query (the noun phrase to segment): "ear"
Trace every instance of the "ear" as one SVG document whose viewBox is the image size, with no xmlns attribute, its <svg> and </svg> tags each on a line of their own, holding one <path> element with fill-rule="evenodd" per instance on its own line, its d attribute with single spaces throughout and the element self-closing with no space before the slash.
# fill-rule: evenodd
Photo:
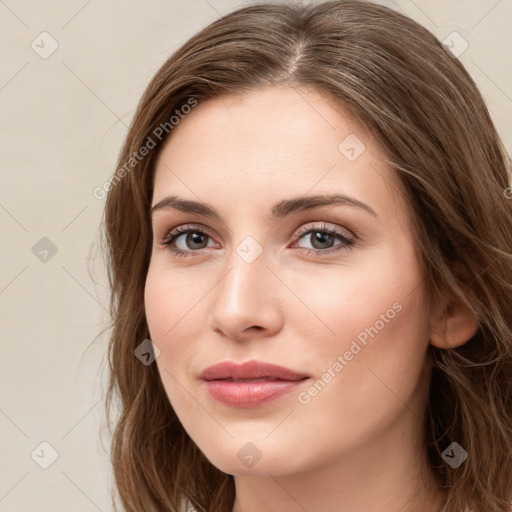
<svg viewBox="0 0 512 512">
<path fill-rule="evenodd" d="M 479 326 L 478 321 L 470 309 L 462 302 L 452 297 L 449 302 L 442 305 L 431 312 L 430 327 L 430 343 L 435 347 L 444 349 L 453 348 L 463 345 L 475 335 Z"/>
</svg>

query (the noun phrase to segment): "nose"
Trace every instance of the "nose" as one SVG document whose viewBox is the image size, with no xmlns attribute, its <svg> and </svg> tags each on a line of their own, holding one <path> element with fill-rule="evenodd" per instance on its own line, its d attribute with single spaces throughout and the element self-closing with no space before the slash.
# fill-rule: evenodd
<svg viewBox="0 0 512 512">
<path fill-rule="evenodd" d="M 268 267 L 268 263 L 265 251 L 253 261 L 249 263 L 234 250 L 224 268 L 223 276 L 218 284 L 212 291 L 214 302 L 211 313 L 210 326 L 216 332 L 234 340 L 240 341 L 271 336 L 278 332 L 282 327 L 283 316 L 282 311 L 282 300 L 284 289 L 281 294 L 275 291 L 284 287 Z"/>
</svg>

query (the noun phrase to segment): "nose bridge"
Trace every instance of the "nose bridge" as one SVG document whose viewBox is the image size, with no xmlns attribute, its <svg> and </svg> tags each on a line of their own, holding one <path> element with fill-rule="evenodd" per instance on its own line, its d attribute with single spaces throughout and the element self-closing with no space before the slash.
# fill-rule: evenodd
<svg viewBox="0 0 512 512">
<path fill-rule="evenodd" d="M 226 274 L 219 285 L 219 290 L 218 301 L 224 301 L 226 305 L 233 309 L 248 308 L 253 304 L 264 298 L 267 294 L 265 288 L 270 272 L 266 266 L 268 263 L 267 253 L 262 248 L 256 253 L 257 249 L 253 243 L 250 244 L 243 240 L 237 247 L 234 247 L 226 262 Z"/>
<path fill-rule="evenodd" d="M 276 297 L 271 292 L 271 280 L 274 276 L 267 267 L 269 262 L 267 257 L 268 253 L 253 239 L 247 237 L 237 246 L 233 247 L 231 253 L 226 259 L 225 271 L 217 289 L 212 314 L 213 327 L 220 329 L 232 337 L 239 337 L 247 329 L 251 327 L 259 327 L 268 330 L 276 329 L 279 323 L 280 315 Z"/>
</svg>

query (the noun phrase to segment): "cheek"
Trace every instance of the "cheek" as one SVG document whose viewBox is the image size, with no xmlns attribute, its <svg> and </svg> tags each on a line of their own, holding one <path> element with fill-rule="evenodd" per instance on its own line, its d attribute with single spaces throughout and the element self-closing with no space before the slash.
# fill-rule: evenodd
<svg viewBox="0 0 512 512">
<path fill-rule="evenodd" d="M 397 250 L 381 251 L 363 264 L 365 270 L 345 268 L 332 273 L 333 279 L 325 279 L 317 272 L 302 279 L 296 295 L 308 297 L 308 306 L 316 315 L 296 315 L 296 331 L 309 339 L 318 341 L 314 346 L 317 362 L 314 366 L 316 373 L 315 377 L 334 383 L 326 386 L 319 385 L 323 397 L 316 402 L 326 407 L 330 399 L 341 404 L 343 410 L 359 410 L 369 404 L 373 407 L 383 406 L 382 415 L 393 400 L 398 406 L 401 402 L 393 396 L 394 391 L 405 400 L 412 395 L 422 376 L 429 339 L 428 305 L 420 266 L 410 245 Z"/>
<path fill-rule="evenodd" d="M 178 383 L 182 382 L 189 366 L 193 348 L 200 335 L 193 331 L 200 325 L 196 322 L 190 322 L 192 315 L 198 313 L 193 307 L 192 298 L 196 304 L 198 299 L 194 291 L 193 297 L 187 297 L 187 290 L 191 287 L 186 287 L 179 280 L 179 273 L 175 273 L 172 277 L 167 269 L 150 266 L 146 280 L 144 297 L 146 317 L 151 341 L 158 347 L 160 353 L 156 362 L 163 383 L 169 398 L 174 407 L 178 406 L 182 399 Z"/>
<path fill-rule="evenodd" d="M 424 287 L 421 269 L 413 252 L 405 249 L 400 253 L 382 254 L 373 259 L 373 265 L 366 265 L 366 272 L 344 272 L 343 280 L 338 283 L 329 282 L 328 288 L 312 297 L 317 297 L 316 307 L 323 313 L 322 320 L 335 332 L 323 336 L 324 341 L 315 345 L 315 351 L 320 356 L 321 364 L 316 366 L 318 373 L 315 378 L 331 382 L 324 386 L 322 382 L 318 383 L 319 392 L 312 390 L 311 406 L 320 410 L 331 408 L 337 424 L 361 429 L 363 424 L 372 429 L 376 417 L 385 423 L 391 420 L 409 400 L 415 402 L 418 384 L 426 384 L 424 371 L 429 332 L 427 296 Z M 363 423 L 358 425 L 354 421 L 354 417 Z"/>
<path fill-rule="evenodd" d="M 150 265 L 145 285 L 144 300 L 145 313 L 150 334 L 151 340 L 162 349 L 161 342 L 166 332 L 172 329 L 173 323 L 172 313 L 174 306 L 172 296 L 169 292 L 169 284 L 163 276 L 152 270 Z"/>
<path fill-rule="evenodd" d="M 306 271 L 284 270 L 284 281 L 293 284 L 293 291 L 303 302 L 294 301 L 294 307 L 287 310 L 293 329 L 299 332 L 307 332 L 309 337 L 323 341 L 314 347 L 318 351 L 335 349 L 340 351 L 346 343 L 358 337 L 363 341 L 371 336 L 368 331 L 375 333 L 376 328 L 379 333 L 379 338 L 396 337 L 399 345 L 401 338 L 414 337 L 415 333 L 425 334 L 427 318 L 427 306 L 424 294 L 421 269 L 412 246 L 402 243 L 360 252 L 344 265 L 321 267 L 310 266 Z M 290 295 L 289 304 L 295 299 Z"/>
<path fill-rule="evenodd" d="M 160 352 L 156 362 L 167 396 L 174 410 L 191 414 L 200 414 L 200 410 L 194 411 L 196 404 L 183 390 L 183 385 L 187 386 L 185 381 L 189 376 L 187 375 L 197 342 L 200 337 L 194 330 L 199 328 L 202 324 L 191 320 L 198 312 L 200 305 L 198 301 L 201 295 L 188 281 L 184 283 L 178 271 L 171 273 L 162 266 L 151 264 L 147 275 L 144 294 L 145 312 L 151 340 L 158 348 Z"/>
<path fill-rule="evenodd" d="M 182 337 L 185 332 L 188 341 L 194 340 L 194 330 L 204 325 L 204 317 L 202 322 L 197 322 L 197 317 L 204 305 L 204 296 L 208 289 L 208 284 L 189 272 L 181 272 L 167 268 L 164 264 L 157 263 L 151 264 L 147 275 L 144 294 L 145 310 L 148 325 L 152 338 L 155 343 L 166 340 L 170 341 L 178 339 L 177 333 Z"/>
</svg>

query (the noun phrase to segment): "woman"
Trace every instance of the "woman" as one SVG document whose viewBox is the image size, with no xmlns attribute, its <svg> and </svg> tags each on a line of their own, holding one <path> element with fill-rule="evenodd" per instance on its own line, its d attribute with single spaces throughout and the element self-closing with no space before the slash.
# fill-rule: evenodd
<svg viewBox="0 0 512 512">
<path fill-rule="evenodd" d="M 388 8 L 356 0 L 344 0 L 310 5 L 255 4 L 226 15 L 189 40 L 164 63 L 146 89 L 128 133 L 108 195 L 105 213 L 105 239 L 112 293 L 111 375 L 107 412 L 118 393 L 121 403 L 112 441 L 112 459 L 117 488 L 125 511 L 291 512 L 510 511 L 512 500 L 512 293 L 512 216 L 510 160 L 474 83 L 459 61 L 424 27 Z"/>
</svg>

